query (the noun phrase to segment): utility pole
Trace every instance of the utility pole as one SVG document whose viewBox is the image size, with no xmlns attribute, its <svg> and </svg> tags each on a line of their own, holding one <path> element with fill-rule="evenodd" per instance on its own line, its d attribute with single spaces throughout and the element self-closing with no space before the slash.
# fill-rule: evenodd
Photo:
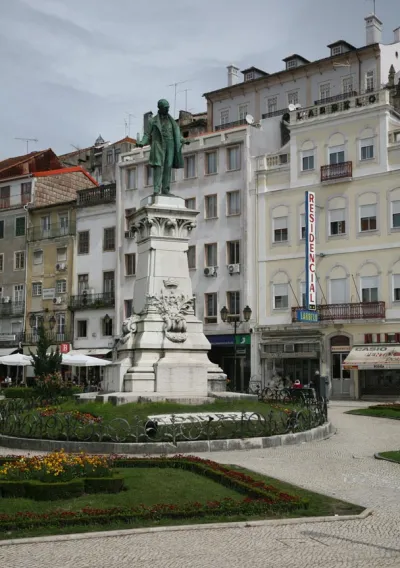
<svg viewBox="0 0 400 568">
<path fill-rule="evenodd" d="M 37 143 L 39 139 L 31 138 L 15 137 L 14 139 L 26 142 L 26 152 L 28 155 L 29 151 L 29 142 L 33 142 Z"/>
<path fill-rule="evenodd" d="M 173 118 L 175 118 L 176 112 L 176 107 L 177 89 L 178 85 L 180 85 L 189 82 L 187 81 L 180 81 L 182 82 L 178 82 L 168 85 L 170 87 L 174 87 L 174 97 Z"/>
</svg>

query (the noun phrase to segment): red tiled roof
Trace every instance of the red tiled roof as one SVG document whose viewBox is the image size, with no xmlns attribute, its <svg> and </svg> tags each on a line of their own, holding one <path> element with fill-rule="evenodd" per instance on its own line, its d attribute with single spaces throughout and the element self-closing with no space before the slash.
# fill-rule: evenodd
<svg viewBox="0 0 400 568">
<path fill-rule="evenodd" d="M 43 153 L 45 151 L 35 151 L 28 154 L 20 156 L 14 157 L 13 157 L 0 161 L 0 172 L 11 167 L 24 162 L 27 161 L 33 157 Z"/>
<path fill-rule="evenodd" d="M 26 155 L 9 158 L 0 162 L 0 179 L 10 179 L 39 172 L 58 168 L 62 167 L 62 164 L 51 148 L 45 150 L 32 152 Z"/>
<path fill-rule="evenodd" d="M 56 170 L 45 171 L 41 172 L 37 172 L 32 175 L 35 177 L 48 177 L 46 176 L 65 174 L 75 172 L 80 172 L 84 174 L 91 182 L 98 186 L 98 182 L 85 170 L 80 166 L 74 166 L 72 167 L 68 167 Z"/>
</svg>

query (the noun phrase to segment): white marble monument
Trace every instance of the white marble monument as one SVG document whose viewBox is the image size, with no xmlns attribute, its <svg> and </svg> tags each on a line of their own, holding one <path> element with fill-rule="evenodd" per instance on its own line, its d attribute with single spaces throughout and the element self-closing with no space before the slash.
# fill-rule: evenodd
<svg viewBox="0 0 400 568">
<path fill-rule="evenodd" d="M 131 229 L 137 241 L 137 272 L 133 295 L 134 314 L 123 323 L 122 335 L 117 346 L 114 365 L 105 368 L 104 390 L 108 399 L 111 395 L 119 397 L 119 402 L 127 402 L 142 397 L 152 399 L 183 399 L 196 401 L 226 389 L 226 376 L 220 368 L 208 360 L 210 344 L 203 332 L 203 323 L 194 316 L 193 294 L 187 259 L 188 243 L 191 231 L 195 228 L 198 211 L 187 209 L 183 198 L 166 195 L 153 195 L 142 201 L 141 206 L 134 214 Z"/>
</svg>

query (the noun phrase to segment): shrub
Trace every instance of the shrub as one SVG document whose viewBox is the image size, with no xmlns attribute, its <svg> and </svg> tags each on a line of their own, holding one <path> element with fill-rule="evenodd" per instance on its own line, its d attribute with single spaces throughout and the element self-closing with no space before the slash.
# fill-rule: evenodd
<svg viewBox="0 0 400 568">
<path fill-rule="evenodd" d="M 34 390 L 33 388 L 25 387 L 8 387 L 8 388 L 4 390 L 4 395 L 6 399 L 14 398 L 25 399 L 29 399 L 34 397 Z"/>
<path fill-rule="evenodd" d="M 39 324 L 38 334 L 39 334 L 36 353 L 30 352 L 36 377 L 43 377 L 58 374 L 61 368 L 62 356 L 57 348 L 56 353 L 52 348 L 49 353 L 52 342 L 45 330 L 43 323 Z"/>
<path fill-rule="evenodd" d="M 34 480 L 24 483 L 25 487 L 25 495 L 29 498 L 40 501 L 65 499 L 78 497 L 84 494 L 84 483 L 83 479 L 75 479 L 65 482 L 60 482 L 44 483 Z"/>
<path fill-rule="evenodd" d="M 117 475 L 112 477 L 92 478 L 84 478 L 84 483 L 85 493 L 119 493 L 124 487 L 124 480 L 123 476 Z"/>
<path fill-rule="evenodd" d="M 25 487 L 25 483 L 22 481 L 8 481 L 0 480 L 0 496 L 4 498 L 20 498 L 25 497 L 26 492 Z"/>
</svg>

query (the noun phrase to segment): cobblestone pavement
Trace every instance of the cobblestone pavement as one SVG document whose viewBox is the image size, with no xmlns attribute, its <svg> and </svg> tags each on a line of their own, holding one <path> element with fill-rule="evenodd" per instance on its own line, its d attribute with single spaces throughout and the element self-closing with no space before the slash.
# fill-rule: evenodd
<svg viewBox="0 0 400 568">
<path fill-rule="evenodd" d="M 146 533 L 79 540 L 0 546 L 0 566 L 52 568 L 56 565 L 65 568 L 115 568 L 182 568 L 206 568 L 217 565 L 221 568 L 275 568 L 283 566 L 287 568 L 400 568 L 400 465 L 373 459 L 373 452 L 395 449 L 400 446 L 400 422 L 382 419 L 345 415 L 349 403 L 331 403 L 330 418 L 338 429 L 337 434 L 325 441 L 293 446 L 240 452 L 201 454 L 216 461 L 240 465 L 310 489 L 372 508 L 375 512 L 364 520 L 310 523 L 279 526 L 261 526 L 246 528 L 227 528 Z M 9 454 L 10 450 L 0 447 L 0 453 Z"/>
</svg>

